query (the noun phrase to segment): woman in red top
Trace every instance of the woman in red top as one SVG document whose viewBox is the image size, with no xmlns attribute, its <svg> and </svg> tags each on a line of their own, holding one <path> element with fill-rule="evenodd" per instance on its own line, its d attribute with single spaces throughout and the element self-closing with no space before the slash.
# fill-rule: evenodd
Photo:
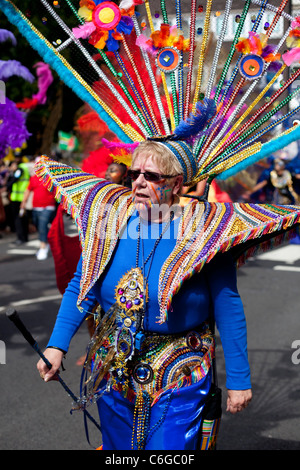
<svg viewBox="0 0 300 470">
<path fill-rule="evenodd" d="M 55 216 L 56 210 L 56 202 L 54 196 L 46 189 L 35 175 L 30 178 L 29 184 L 24 194 L 23 200 L 21 204 L 21 209 L 24 209 L 27 201 L 31 193 L 33 193 L 32 204 L 32 210 L 33 222 L 38 231 L 40 243 L 40 247 L 36 255 L 38 260 L 43 260 L 47 258 L 49 249 L 49 246 L 47 242 L 49 227 Z"/>
</svg>

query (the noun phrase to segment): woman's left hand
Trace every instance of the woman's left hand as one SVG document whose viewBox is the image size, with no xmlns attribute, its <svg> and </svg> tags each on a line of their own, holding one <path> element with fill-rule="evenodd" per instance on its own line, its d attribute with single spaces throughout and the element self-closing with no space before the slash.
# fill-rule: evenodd
<svg viewBox="0 0 300 470">
<path fill-rule="evenodd" d="M 227 406 L 226 411 L 228 411 L 234 414 L 242 410 L 247 407 L 250 402 L 252 398 L 252 393 L 251 389 L 246 389 L 248 390 L 228 390 L 227 402 Z"/>
</svg>

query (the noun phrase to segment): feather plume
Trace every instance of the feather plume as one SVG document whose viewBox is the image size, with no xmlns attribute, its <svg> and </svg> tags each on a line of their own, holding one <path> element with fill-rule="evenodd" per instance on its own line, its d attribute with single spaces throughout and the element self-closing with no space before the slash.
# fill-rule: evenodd
<svg viewBox="0 0 300 470">
<path fill-rule="evenodd" d="M 24 142 L 28 139 L 31 134 L 27 131 L 26 122 L 26 114 L 18 110 L 14 102 L 6 98 L 5 105 L 0 106 L 0 123 L 1 121 L 0 130 L 0 158 L 5 157 L 7 150 L 10 148 L 14 149 L 22 146 Z"/>
<path fill-rule="evenodd" d="M 106 140 L 108 139 L 102 138 L 102 142 L 105 147 L 111 151 L 110 155 L 116 163 L 124 163 L 127 167 L 131 166 L 132 160 L 132 154 L 135 149 L 139 144 L 139 142 L 135 142 L 131 144 L 126 144 L 122 142 L 110 141 Z"/>
<path fill-rule="evenodd" d="M 37 69 L 38 85 L 38 93 L 33 95 L 31 99 L 25 97 L 22 102 L 16 103 L 16 106 L 20 109 L 34 109 L 38 105 L 42 105 L 46 103 L 47 99 L 47 92 L 49 87 L 53 81 L 53 77 L 49 65 L 42 62 L 38 62 L 33 66 Z"/>
<path fill-rule="evenodd" d="M 80 38 L 85 39 L 89 37 L 96 29 L 96 27 L 94 23 L 92 22 L 87 22 L 77 27 L 72 29 L 72 31 L 76 38 Z"/>
<path fill-rule="evenodd" d="M 300 60 L 300 50 L 299 46 L 288 51 L 282 55 L 282 58 L 284 62 L 287 66 L 289 66 L 294 62 L 296 62 Z"/>
<path fill-rule="evenodd" d="M 6 41 L 10 39 L 14 47 L 15 45 L 16 47 L 17 42 L 15 37 L 13 33 L 5 29 L 0 29 L 0 41 L 1 43 Z"/>
<path fill-rule="evenodd" d="M 38 103 L 41 104 L 45 104 L 47 99 L 47 93 L 48 89 L 52 83 L 53 81 L 53 76 L 50 68 L 49 65 L 42 62 L 39 62 L 33 66 L 36 68 L 36 71 L 38 79 L 38 93 L 34 95 L 33 94 L 33 99 L 37 99 Z"/>
<path fill-rule="evenodd" d="M 156 52 L 156 51 L 152 44 L 152 43 L 144 34 L 140 34 L 137 38 L 136 43 L 137 46 L 144 50 L 150 52 L 148 53 L 155 54 Z"/>
<path fill-rule="evenodd" d="M 130 9 L 133 5 L 134 7 L 134 1 L 132 0 L 121 0 L 119 7 L 120 9 L 124 9 L 125 10 Z"/>
<path fill-rule="evenodd" d="M 91 152 L 87 158 L 83 160 L 82 166 L 82 170 L 88 173 L 94 174 L 96 177 L 104 178 L 107 169 L 109 165 L 113 162 L 113 158 L 110 155 L 109 150 L 104 147 L 103 147 Z"/>
<path fill-rule="evenodd" d="M 31 83 L 35 80 L 35 78 L 28 69 L 28 68 L 24 66 L 18 61 L 14 60 L 4 61 L 0 60 L 0 79 L 4 81 L 5 81 L 12 77 L 13 76 L 18 76 Z"/>
<path fill-rule="evenodd" d="M 205 98 L 203 104 L 200 102 L 197 103 L 196 108 L 196 113 L 189 116 L 185 121 L 181 121 L 174 131 L 177 140 L 181 139 L 185 139 L 197 136 L 204 128 L 209 121 L 216 113 L 217 108 L 214 100 Z"/>
<path fill-rule="evenodd" d="M 113 142 L 106 140 L 108 139 L 103 138 L 102 141 L 103 145 L 107 148 L 113 150 L 123 149 L 128 151 L 133 152 L 135 149 L 139 144 L 139 142 L 135 142 L 131 144 L 121 143 L 123 142 Z"/>
<path fill-rule="evenodd" d="M 141 4 L 145 1 L 143 0 L 121 0 L 120 5 L 119 3 L 119 8 L 122 10 L 128 10 L 133 7 L 137 5 Z"/>
</svg>

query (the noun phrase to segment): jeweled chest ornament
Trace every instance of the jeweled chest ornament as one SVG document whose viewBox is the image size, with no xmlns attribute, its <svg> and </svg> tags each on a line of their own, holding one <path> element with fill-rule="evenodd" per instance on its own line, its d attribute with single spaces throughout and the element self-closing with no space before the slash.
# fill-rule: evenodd
<svg viewBox="0 0 300 470">
<path fill-rule="evenodd" d="M 120 311 L 118 319 L 118 333 L 116 339 L 116 348 L 118 359 L 118 374 L 119 376 L 126 374 L 126 368 L 125 363 L 132 355 L 137 346 L 135 337 L 140 327 L 145 306 L 147 299 L 147 290 L 144 285 L 144 278 L 141 270 L 138 266 L 131 269 L 125 274 L 121 278 L 118 283 L 115 290 L 115 297 L 117 305 L 120 307 Z"/>
<path fill-rule="evenodd" d="M 115 290 L 115 297 L 118 304 L 123 310 L 125 314 L 130 317 L 137 311 L 143 308 L 147 299 L 147 287 L 144 293 L 144 278 L 142 272 L 140 268 L 136 267 L 127 272 L 120 280 Z"/>
</svg>

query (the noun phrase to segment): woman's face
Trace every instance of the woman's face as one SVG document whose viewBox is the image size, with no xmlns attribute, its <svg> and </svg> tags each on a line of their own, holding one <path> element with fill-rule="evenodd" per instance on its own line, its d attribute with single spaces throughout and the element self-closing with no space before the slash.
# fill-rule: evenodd
<svg viewBox="0 0 300 470">
<path fill-rule="evenodd" d="M 139 170 L 141 173 L 136 180 L 132 180 L 132 187 L 134 202 L 137 208 L 144 206 L 145 207 L 150 208 L 154 205 L 166 204 L 169 206 L 173 205 L 175 195 L 178 194 L 182 184 L 183 176 L 181 175 L 174 176 L 173 178 L 162 178 L 160 181 L 156 182 L 147 181 L 144 176 L 143 172 L 147 171 L 162 174 L 163 173 L 154 162 L 151 156 L 146 158 L 145 158 L 142 153 L 136 157 L 131 168 L 133 170 Z"/>
<path fill-rule="evenodd" d="M 114 163 L 108 166 L 105 176 L 105 180 L 106 178 L 107 180 L 117 184 L 121 184 L 122 180 L 122 172 L 118 164 L 117 164 Z"/>
</svg>

